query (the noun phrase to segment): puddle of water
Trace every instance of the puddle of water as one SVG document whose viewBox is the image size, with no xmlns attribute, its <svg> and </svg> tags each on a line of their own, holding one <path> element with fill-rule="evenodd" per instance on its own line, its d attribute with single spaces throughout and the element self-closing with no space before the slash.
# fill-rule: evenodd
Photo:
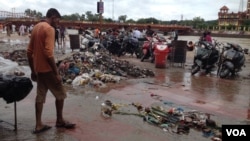
<svg viewBox="0 0 250 141">
<path fill-rule="evenodd" d="M 202 104 L 206 104 L 206 102 L 201 100 L 196 100 L 195 103 Z"/>
</svg>

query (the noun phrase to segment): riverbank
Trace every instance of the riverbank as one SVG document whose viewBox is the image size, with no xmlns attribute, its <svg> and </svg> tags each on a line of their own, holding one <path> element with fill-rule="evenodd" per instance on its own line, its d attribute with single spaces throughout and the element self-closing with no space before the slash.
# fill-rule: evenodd
<svg viewBox="0 0 250 141">
<path fill-rule="evenodd" d="M 229 34 L 215 33 L 210 34 L 214 37 L 219 37 L 234 38 L 250 38 L 250 35 L 248 35 L 242 34 L 244 35 L 240 34 Z M 202 33 L 187 33 L 189 34 L 185 34 L 185 36 L 198 36 L 198 37 L 202 35 Z"/>
</svg>

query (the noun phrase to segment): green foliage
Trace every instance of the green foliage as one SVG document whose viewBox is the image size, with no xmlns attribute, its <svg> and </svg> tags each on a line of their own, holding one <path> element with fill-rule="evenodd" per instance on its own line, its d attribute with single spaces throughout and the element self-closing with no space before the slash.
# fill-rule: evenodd
<svg viewBox="0 0 250 141">
<path fill-rule="evenodd" d="M 159 24 L 159 20 L 156 19 L 151 17 L 152 18 L 144 18 L 138 19 L 136 23 L 143 24 Z"/>
<path fill-rule="evenodd" d="M 118 17 L 118 20 L 124 23 L 126 22 L 127 15 L 122 15 Z"/>
<path fill-rule="evenodd" d="M 136 23 L 136 21 L 132 19 L 129 19 L 125 22 L 128 23 Z"/>
<path fill-rule="evenodd" d="M 250 20 L 244 20 L 242 25 L 245 26 L 250 26 Z"/>
<path fill-rule="evenodd" d="M 27 9 L 26 9 L 24 13 L 28 16 L 30 17 L 37 18 L 42 18 L 43 16 L 41 12 L 35 10 Z"/>
<path fill-rule="evenodd" d="M 110 18 L 105 19 L 107 18 L 103 19 L 105 22 L 109 22 L 110 23 L 114 21 Z"/>
<path fill-rule="evenodd" d="M 190 26 L 195 29 L 202 30 L 206 29 L 210 30 L 215 29 L 219 29 L 218 26 L 218 20 L 205 21 L 202 17 L 194 17 L 193 19 L 185 20 L 177 21 L 179 20 L 164 21 L 156 19 L 152 17 L 146 18 L 141 18 L 137 20 L 137 21 L 133 19 L 128 19 L 127 21 L 127 15 L 121 15 L 118 17 L 118 21 L 121 22 L 126 23 L 145 24 L 154 24 L 173 25 Z M 94 14 L 90 11 L 88 11 L 84 13 L 86 14 L 73 13 L 75 14 L 67 15 L 63 15 L 62 18 L 63 20 L 70 21 L 90 21 L 95 22 L 99 21 L 99 14 Z M 42 13 L 35 10 L 27 9 L 25 10 L 25 14 L 31 17 L 41 18 L 43 17 Z M 243 27 L 247 27 L 247 29 L 250 25 L 250 20 L 244 20 L 242 25 L 242 29 Z M 229 29 L 227 30 L 235 29 L 236 27 L 232 25 L 226 26 L 228 27 L 221 26 L 221 29 Z M 114 22 L 114 20 L 110 18 L 108 18 L 102 17 L 103 21 L 106 22 Z"/>
<path fill-rule="evenodd" d="M 85 14 L 87 19 L 85 20 L 92 21 L 98 21 L 99 19 L 99 14 L 92 14 L 92 12 L 91 11 L 87 11 Z"/>
<path fill-rule="evenodd" d="M 179 22 L 180 25 L 187 26 L 193 26 L 193 21 L 191 20 L 183 20 Z"/>
<path fill-rule="evenodd" d="M 227 27 L 227 30 L 232 30 L 236 29 L 236 26 L 231 24 L 230 23 Z"/>
</svg>

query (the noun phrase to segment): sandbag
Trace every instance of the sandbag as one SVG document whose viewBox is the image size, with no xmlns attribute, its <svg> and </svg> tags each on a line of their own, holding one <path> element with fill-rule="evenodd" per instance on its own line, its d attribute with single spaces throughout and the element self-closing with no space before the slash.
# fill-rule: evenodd
<svg viewBox="0 0 250 141">
<path fill-rule="evenodd" d="M 33 87 L 32 80 L 31 82 L 30 78 L 20 76 L 10 75 L 0 75 L 0 97 L 2 97 L 7 103 L 11 103 L 17 101 L 19 101 L 23 99 L 29 94 Z"/>
</svg>

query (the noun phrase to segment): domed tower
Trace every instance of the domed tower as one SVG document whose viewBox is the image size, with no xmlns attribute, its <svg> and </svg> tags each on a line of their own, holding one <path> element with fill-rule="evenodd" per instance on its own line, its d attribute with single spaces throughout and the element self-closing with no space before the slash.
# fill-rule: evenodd
<svg viewBox="0 0 250 141">
<path fill-rule="evenodd" d="M 228 14 L 229 8 L 226 6 L 222 6 L 224 7 L 221 7 L 219 12 L 218 13 L 218 18 L 219 16 L 218 23 L 220 25 L 227 25 Z"/>
</svg>

